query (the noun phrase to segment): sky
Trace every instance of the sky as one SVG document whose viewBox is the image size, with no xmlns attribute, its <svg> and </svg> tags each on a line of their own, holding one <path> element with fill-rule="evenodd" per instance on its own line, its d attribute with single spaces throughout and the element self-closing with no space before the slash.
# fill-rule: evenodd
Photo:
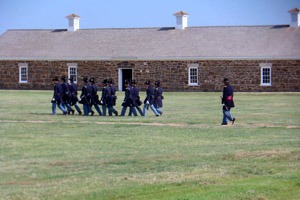
<svg viewBox="0 0 300 200">
<path fill-rule="evenodd" d="M 275 25 L 290 24 L 291 18 L 289 11 L 294 8 L 300 8 L 300 0 L 0 0 L 0 35 L 9 29 L 64 29 L 68 28 L 68 22 L 65 17 L 70 14 L 74 13 L 80 16 L 80 28 L 86 29 L 95 28 L 132 28 L 155 27 L 174 27 L 176 22 L 173 14 L 179 11 L 184 11 L 189 14 L 188 21 L 188 26 L 228 26 L 251 25 Z"/>
</svg>

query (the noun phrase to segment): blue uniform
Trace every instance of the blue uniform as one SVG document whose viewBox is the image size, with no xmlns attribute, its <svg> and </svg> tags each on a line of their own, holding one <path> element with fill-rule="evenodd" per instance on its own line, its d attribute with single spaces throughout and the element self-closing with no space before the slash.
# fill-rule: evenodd
<svg viewBox="0 0 300 200">
<path fill-rule="evenodd" d="M 126 110 L 128 106 L 130 108 L 130 112 L 134 114 L 134 116 L 138 116 L 137 115 L 133 102 L 132 90 L 130 86 L 129 85 L 126 87 L 124 100 L 122 104 L 123 107 L 121 112 L 121 116 L 125 116 Z"/>
<path fill-rule="evenodd" d="M 113 112 L 117 117 L 118 113 L 114 108 L 113 106 L 114 106 L 116 102 L 116 91 L 114 87 L 112 86 L 107 86 L 106 89 L 106 99 L 107 107 L 109 112 L 109 116 L 113 116 L 112 115 Z"/>
<path fill-rule="evenodd" d="M 92 91 L 91 92 L 91 106 L 94 106 L 100 117 L 101 115 L 102 117 L 102 113 L 98 105 L 99 103 L 100 105 L 99 97 L 97 93 L 98 89 L 98 88 L 96 84 L 93 84 L 90 86 Z"/>
<path fill-rule="evenodd" d="M 154 94 L 154 90 L 152 86 L 152 84 L 151 86 L 149 82 L 149 85 L 146 91 L 146 97 L 144 101 L 144 109 L 143 107 L 144 116 L 146 116 L 147 111 L 149 107 L 150 107 L 153 112 L 156 116 L 159 116 L 159 114 L 153 104 Z"/>
<path fill-rule="evenodd" d="M 67 112 L 65 108 L 64 109 L 62 102 L 63 104 L 62 95 L 62 89 L 61 84 L 57 83 L 54 85 L 54 89 L 53 98 L 51 102 L 52 102 L 52 114 L 55 115 L 56 115 L 56 104 L 59 108 L 63 113 L 63 114 L 67 114 Z"/>
<path fill-rule="evenodd" d="M 144 116 L 144 114 L 140 107 L 139 106 L 143 103 L 140 101 L 139 90 L 134 84 L 131 88 L 132 91 L 133 105 L 139 112 L 141 116 Z M 131 111 L 129 114 L 130 117 L 131 113 Z"/>
<path fill-rule="evenodd" d="M 228 123 L 228 121 L 232 121 L 233 124 L 235 120 L 235 117 L 230 113 L 231 108 L 235 107 L 233 99 L 234 91 L 233 87 L 230 85 L 228 84 L 224 86 L 223 91 L 222 101 L 223 109 L 223 116 L 222 125 L 227 125 Z"/>
<path fill-rule="evenodd" d="M 78 93 L 78 89 L 77 85 L 73 82 L 71 80 L 71 84 L 69 86 L 69 91 L 71 95 L 70 96 L 70 102 L 71 106 L 74 106 L 78 113 L 81 115 L 82 113 L 80 109 L 80 108 L 77 103 L 78 101 L 78 96 L 77 98 Z"/>
<path fill-rule="evenodd" d="M 69 86 L 67 82 L 64 82 L 61 84 L 62 88 L 62 92 L 63 106 L 67 107 L 68 113 L 69 115 L 71 111 L 74 115 L 74 110 L 72 109 L 70 103 L 71 105 L 71 94 L 69 90 Z"/>
<path fill-rule="evenodd" d="M 90 85 L 86 83 L 82 88 L 82 91 L 80 96 L 81 100 L 80 103 L 84 104 L 83 105 L 84 115 L 87 116 L 89 115 L 89 112 L 91 112 L 91 97 L 92 89 Z"/>
<path fill-rule="evenodd" d="M 163 113 L 162 109 L 163 105 L 162 99 L 163 101 L 163 95 L 162 97 L 163 92 L 162 88 L 158 86 L 158 87 L 155 88 L 154 93 L 154 103 L 153 101 L 154 106 L 159 114 L 162 115 Z"/>
</svg>

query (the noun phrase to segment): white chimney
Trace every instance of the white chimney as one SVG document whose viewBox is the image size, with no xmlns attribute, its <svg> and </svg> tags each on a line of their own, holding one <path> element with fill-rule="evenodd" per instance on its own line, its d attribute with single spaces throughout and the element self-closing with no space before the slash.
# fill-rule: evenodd
<svg viewBox="0 0 300 200">
<path fill-rule="evenodd" d="M 189 14 L 183 11 L 178 11 L 180 12 L 174 13 L 174 15 L 176 18 L 176 24 L 175 29 L 179 29 L 182 30 L 186 28 L 187 26 L 187 19 Z"/>
<path fill-rule="evenodd" d="M 69 23 L 68 31 L 75 31 L 79 29 L 79 22 L 80 16 L 79 16 L 75 14 L 71 14 L 65 17 L 68 19 Z"/>
<path fill-rule="evenodd" d="M 293 9 L 288 11 L 291 13 L 291 20 L 290 27 L 300 27 L 300 9 L 296 8 Z"/>
</svg>

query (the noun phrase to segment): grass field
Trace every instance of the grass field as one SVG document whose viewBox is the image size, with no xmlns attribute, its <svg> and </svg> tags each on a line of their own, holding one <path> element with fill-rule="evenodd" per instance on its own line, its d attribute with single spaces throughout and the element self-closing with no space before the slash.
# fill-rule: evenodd
<svg viewBox="0 0 300 200">
<path fill-rule="evenodd" d="M 232 126 L 221 126 L 222 114 L 219 93 L 164 93 L 164 116 L 156 117 L 149 111 L 147 117 L 98 117 L 51 115 L 51 91 L 12 91 L 0 90 L 0 199 L 110 199 L 145 199 L 191 200 L 242 199 L 250 200 L 285 199 L 300 199 L 300 93 L 236 93 L 235 98 L 236 107 L 232 111 L 238 121 Z M 124 93 L 118 93 L 118 112 Z"/>
</svg>

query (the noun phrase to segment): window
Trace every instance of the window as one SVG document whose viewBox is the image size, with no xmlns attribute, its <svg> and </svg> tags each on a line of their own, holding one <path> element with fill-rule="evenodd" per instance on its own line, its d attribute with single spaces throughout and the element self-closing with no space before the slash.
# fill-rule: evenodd
<svg viewBox="0 0 300 200">
<path fill-rule="evenodd" d="M 69 63 L 67 64 L 68 66 L 68 78 L 73 78 L 74 82 L 77 83 L 77 77 L 78 79 L 77 72 L 77 64 L 75 63 Z"/>
<path fill-rule="evenodd" d="M 261 70 L 261 85 L 264 86 L 271 86 L 271 77 L 272 75 L 271 70 L 272 64 L 268 63 L 262 63 L 264 64 L 260 64 Z"/>
<path fill-rule="evenodd" d="M 26 63 L 20 63 L 19 66 L 19 83 L 27 83 L 28 81 L 28 64 Z"/>
<path fill-rule="evenodd" d="M 189 64 L 188 67 L 188 84 L 192 86 L 194 85 L 198 85 L 198 72 L 199 64 Z"/>
</svg>

